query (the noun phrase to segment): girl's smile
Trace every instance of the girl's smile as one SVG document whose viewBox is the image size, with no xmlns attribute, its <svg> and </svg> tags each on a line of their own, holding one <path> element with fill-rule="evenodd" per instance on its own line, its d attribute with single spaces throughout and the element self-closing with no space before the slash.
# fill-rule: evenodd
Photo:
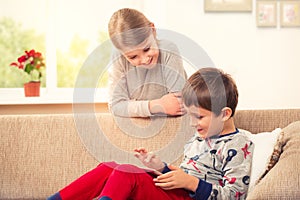
<svg viewBox="0 0 300 200">
<path fill-rule="evenodd" d="M 159 53 L 159 51 L 156 39 L 155 39 L 152 34 L 151 36 L 139 45 L 133 48 L 127 49 L 127 51 L 123 49 L 123 54 L 126 59 L 134 66 L 139 67 L 150 68 L 156 65 L 158 61 Z"/>
</svg>

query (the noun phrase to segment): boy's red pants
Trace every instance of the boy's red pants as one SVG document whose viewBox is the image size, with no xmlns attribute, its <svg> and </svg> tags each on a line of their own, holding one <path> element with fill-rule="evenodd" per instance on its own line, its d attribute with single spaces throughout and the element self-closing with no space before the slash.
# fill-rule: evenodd
<svg viewBox="0 0 300 200">
<path fill-rule="evenodd" d="M 164 190 L 154 185 L 153 177 L 145 171 L 145 170 L 132 165 L 124 164 L 120 165 L 114 162 L 100 163 L 96 168 L 85 174 L 64 188 L 59 192 L 62 199 L 65 200 L 72 200 L 76 199 L 89 200 L 98 197 L 106 196 L 114 200 L 124 200 L 128 199 L 141 200 L 180 200 L 191 200 L 191 198 L 186 190 L 182 189 Z"/>
</svg>

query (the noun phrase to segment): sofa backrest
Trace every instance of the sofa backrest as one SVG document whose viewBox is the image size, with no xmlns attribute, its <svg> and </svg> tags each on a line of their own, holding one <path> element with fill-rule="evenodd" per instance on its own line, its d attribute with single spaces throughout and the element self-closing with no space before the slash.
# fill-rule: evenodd
<svg viewBox="0 0 300 200">
<path fill-rule="evenodd" d="M 53 114 L 41 115 L 0 115 L 0 199 L 44 199 L 94 167 L 101 161 L 109 161 L 114 160 L 139 164 L 132 154 L 132 150 L 137 147 L 145 147 L 153 151 L 157 151 L 162 157 L 171 159 L 165 161 L 178 163 L 175 158 L 180 159 L 184 143 L 195 131 L 188 125 L 189 117 L 172 117 L 161 120 L 157 118 L 122 118 L 114 117 L 108 113 L 98 113 L 94 115 Z M 235 121 L 237 127 L 248 130 L 254 133 L 270 131 L 278 127 L 283 128 L 292 122 L 300 120 L 300 109 L 289 109 L 287 110 L 240 110 L 236 112 Z M 101 138 L 99 140 L 99 131 L 103 133 Z"/>
<path fill-rule="evenodd" d="M 249 131 L 255 134 L 257 133 L 264 132 L 269 132 L 277 128 L 283 128 L 295 121 L 299 121 L 300 119 L 300 109 L 271 109 L 269 110 L 237 110 L 236 114 L 234 118 L 236 127 L 244 129 Z"/>
</svg>

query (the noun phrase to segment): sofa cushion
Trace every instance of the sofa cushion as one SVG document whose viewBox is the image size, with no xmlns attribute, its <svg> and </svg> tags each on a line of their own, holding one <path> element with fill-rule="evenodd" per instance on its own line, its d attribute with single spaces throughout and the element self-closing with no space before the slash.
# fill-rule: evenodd
<svg viewBox="0 0 300 200">
<path fill-rule="evenodd" d="M 299 158 L 300 160 L 300 151 L 299 147 L 300 141 L 300 121 L 292 123 L 283 129 L 282 130 L 281 136 L 277 143 L 273 153 L 273 158 L 270 163 L 269 167 L 266 171 L 264 176 L 254 188 L 250 192 L 247 199 L 298 199 L 300 195 L 300 189 L 299 185 L 300 179 L 300 175 L 299 171 L 300 165 Z M 278 162 L 275 161 L 278 160 Z"/>
<path fill-rule="evenodd" d="M 278 128 L 270 132 L 264 132 L 256 134 L 251 134 L 249 131 L 248 135 L 249 139 L 253 142 L 255 146 L 252 159 L 252 167 L 249 186 L 249 191 L 251 191 L 255 184 L 263 174 L 265 171 L 271 157 L 278 137 L 282 129 Z"/>
</svg>

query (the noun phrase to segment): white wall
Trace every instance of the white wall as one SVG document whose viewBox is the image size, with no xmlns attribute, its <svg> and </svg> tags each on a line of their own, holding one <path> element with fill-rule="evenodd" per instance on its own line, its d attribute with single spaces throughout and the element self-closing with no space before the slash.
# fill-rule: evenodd
<svg viewBox="0 0 300 200">
<path fill-rule="evenodd" d="M 217 67 L 231 74 L 236 81 L 240 92 L 238 109 L 259 109 L 300 108 L 300 28 L 261 28 L 256 27 L 255 7 L 256 1 L 253 1 L 253 11 L 246 13 L 205 13 L 203 7 L 203 0 L 194 0 L 176 1 L 172 0 L 158 1 L 154 0 L 150 1 L 146 0 L 145 7 L 147 16 L 161 27 L 181 33 L 195 41 L 206 51 Z M 165 12 L 164 18 L 159 13 Z"/>
</svg>

